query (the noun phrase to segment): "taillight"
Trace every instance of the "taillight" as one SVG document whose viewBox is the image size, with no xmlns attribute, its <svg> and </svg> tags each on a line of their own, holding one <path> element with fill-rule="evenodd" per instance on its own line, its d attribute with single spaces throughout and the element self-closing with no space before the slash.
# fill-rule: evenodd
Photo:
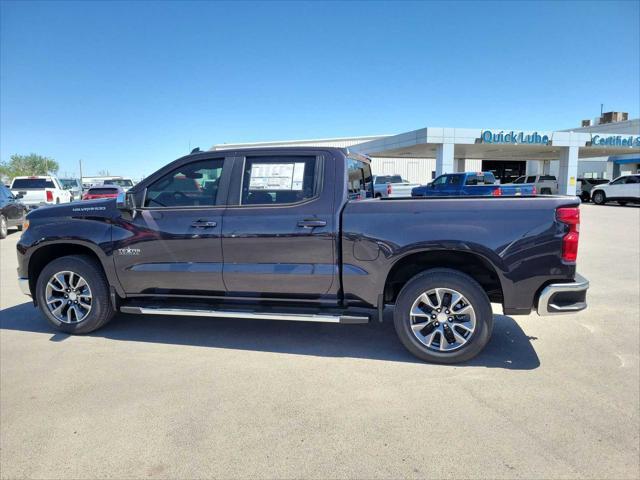
<svg viewBox="0 0 640 480">
<path fill-rule="evenodd" d="M 53 192 L 48 190 L 46 192 L 46 201 L 49 202 L 53 202 Z"/>
<path fill-rule="evenodd" d="M 577 257 L 579 238 L 580 212 L 578 207 L 565 207 L 556 209 L 556 217 L 558 221 L 567 225 L 570 228 L 563 238 L 562 251 L 562 259 L 567 262 L 575 262 Z"/>
<path fill-rule="evenodd" d="M 392 186 L 391 184 L 387 184 L 387 195 L 390 196 L 392 192 Z"/>
<path fill-rule="evenodd" d="M 491 195 L 494 196 L 502 196 L 502 191 L 500 187 L 493 189 Z"/>
<path fill-rule="evenodd" d="M 532 189 L 532 195 L 537 195 L 537 189 L 535 185 L 534 185 Z"/>
</svg>

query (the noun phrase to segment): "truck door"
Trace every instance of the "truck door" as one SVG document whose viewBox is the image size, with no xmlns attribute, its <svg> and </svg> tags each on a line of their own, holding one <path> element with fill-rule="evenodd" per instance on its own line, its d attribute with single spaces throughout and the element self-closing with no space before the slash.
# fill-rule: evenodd
<svg viewBox="0 0 640 480">
<path fill-rule="evenodd" d="M 337 256 L 336 252 L 338 225 L 334 211 L 334 165 L 328 161 L 329 156 L 290 152 L 280 154 L 256 155 L 236 158 L 230 193 L 229 205 L 224 216 L 222 238 L 224 257 L 223 279 L 229 295 L 252 296 L 264 298 L 316 298 L 328 292 L 337 276 Z"/>
<path fill-rule="evenodd" d="M 183 163 L 160 177 L 147 187 L 142 205 L 132 220 L 121 219 L 113 230 L 114 251 L 113 256 L 118 277 L 127 294 L 180 294 L 209 295 L 224 294 L 225 289 L 222 279 L 222 264 L 221 235 L 229 175 L 231 170 L 224 158 L 200 158 Z"/>
</svg>

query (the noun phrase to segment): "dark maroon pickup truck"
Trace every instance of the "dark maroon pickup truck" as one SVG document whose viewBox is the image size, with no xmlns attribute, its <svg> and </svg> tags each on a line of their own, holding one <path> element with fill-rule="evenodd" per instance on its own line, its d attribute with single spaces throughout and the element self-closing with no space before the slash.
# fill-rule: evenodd
<svg viewBox="0 0 640 480">
<path fill-rule="evenodd" d="M 535 308 L 540 315 L 572 313 L 586 308 L 587 281 L 575 273 L 579 230 L 579 199 L 571 197 L 432 197 L 424 199 L 374 199 L 369 158 L 335 148 L 277 148 L 192 153 L 164 167 L 116 199 L 81 202 L 31 211 L 18 246 L 20 284 L 53 327 L 69 333 L 88 333 L 106 324 L 116 311 L 152 315 L 230 317 L 275 320 L 362 323 L 381 318 L 384 307 L 393 307 L 396 332 L 407 349 L 422 360 L 445 363 L 464 361 L 478 354 L 489 340 L 493 326 L 492 303 L 502 304 L 504 314 L 528 314 Z"/>
</svg>

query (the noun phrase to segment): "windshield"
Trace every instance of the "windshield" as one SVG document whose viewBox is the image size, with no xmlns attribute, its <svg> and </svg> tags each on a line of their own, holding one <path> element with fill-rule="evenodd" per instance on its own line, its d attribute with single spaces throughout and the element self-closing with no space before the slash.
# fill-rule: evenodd
<svg viewBox="0 0 640 480">
<path fill-rule="evenodd" d="M 13 181 L 11 189 L 34 189 L 55 188 L 53 181 L 51 179 L 43 178 L 18 178 Z"/>
<path fill-rule="evenodd" d="M 134 186 L 132 180 L 128 179 L 110 179 L 112 180 L 107 180 L 103 183 L 106 185 L 117 185 L 123 187 L 130 187 Z"/>
<path fill-rule="evenodd" d="M 400 175 L 387 175 L 385 176 L 377 176 L 376 179 L 375 183 L 377 184 L 398 183 L 403 183 L 403 181 Z"/>
<path fill-rule="evenodd" d="M 60 182 L 63 187 L 76 187 L 77 185 L 77 180 L 73 179 L 59 179 Z"/>
</svg>

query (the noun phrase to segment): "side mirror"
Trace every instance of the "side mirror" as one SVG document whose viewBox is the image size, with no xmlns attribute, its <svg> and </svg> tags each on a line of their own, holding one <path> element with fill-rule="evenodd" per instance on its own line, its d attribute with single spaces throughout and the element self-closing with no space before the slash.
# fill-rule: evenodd
<svg viewBox="0 0 640 480">
<path fill-rule="evenodd" d="M 18 199 L 22 199 L 24 196 L 24 194 L 23 193 L 19 193 L 14 195 L 14 198 L 20 200 Z"/>
<path fill-rule="evenodd" d="M 125 192 L 120 192 L 116 200 L 116 206 L 119 210 L 132 213 L 135 212 L 136 208 L 135 202 L 135 198 L 133 193 Z"/>
</svg>

